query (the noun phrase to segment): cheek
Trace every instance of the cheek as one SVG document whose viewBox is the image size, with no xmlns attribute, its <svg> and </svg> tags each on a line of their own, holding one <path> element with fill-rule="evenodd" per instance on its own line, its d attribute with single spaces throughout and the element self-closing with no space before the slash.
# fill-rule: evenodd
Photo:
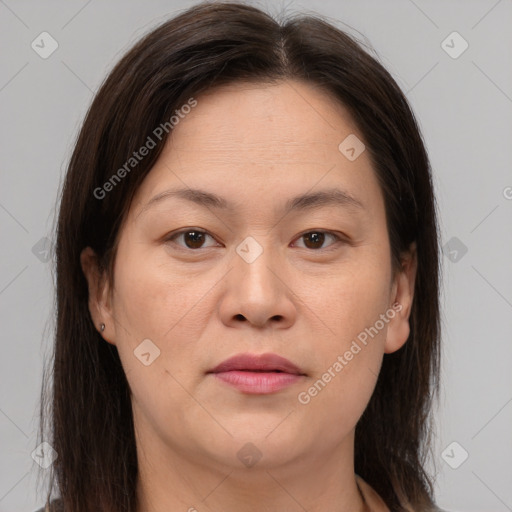
<svg viewBox="0 0 512 512">
<path fill-rule="evenodd" d="M 116 343 L 125 374 L 131 391 L 134 416 L 141 426 L 151 422 L 151 428 L 160 431 L 160 435 L 171 443 L 173 439 L 184 439 L 190 426 L 185 420 L 176 421 L 175 411 L 194 408 L 194 400 L 187 391 L 190 368 L 200 368 L 201 364 L 195 347 L 200 336 L 199 331 L 203 326 L 199 323 L 200 317 L 207 318 L 203 301 L 197 301 L 207 293 L 205 280 L 190 278 L 182 273 L 172 272 L 169 266 L 147 257 L 134 256 L 119 258 L 116 270 L 115 308 L 116 322 Z M 148 352 L 150 357 L 143 357 Z"/>
<path fill-rule="evenodd" d="M 119 260 L 116 275 L 116 288 L 115 293 L 118 299 L 115 303 L 115 313 L 119 319 L 123 319 L 132 338 L 140 339 L 153 338 L 161 343 L 165 343 L 177 335 L 186 340 L 192 338 L 193 332 L 188 330 L 195 325 L 191 323 L 189 314 L 193 316 L 204 307 L 199 299 L 208 293 L 208 279 L 191 273 L 177 272 L 161 254 L 161 251 L 154 250 L 135 254 Z"/>
<path fill-rule="evenodd" d="M 379 319 L 379 315 L 385 312 L 389 304 L 390 274 L 387 270 L 386 263 L 381 260 L 364 257 L 361 253 L 361 257 L 356 257 L 340 266 L 339 270 L 320 277 L 315 277 L 296 285 L 296 290 L 300 290 L 297 294 L 300 298 L 304 308 L 305 315 L 311 318 L 317 325 L 326 341 L 326 346 L 329 346 L 328 339 L 332 341 L 330 345 L 340 350 L 351 342 L 360 333 L 372 325 Z"/>
<path fill-rule="evenodd" d="M 304 389 L 298 397 L 298 410 L 307 419 L 312 442 L 323 444 L 327 449 L 353 430 L 363 413 L 373 392 L 377 379 L 378 369 L 382 355 L 381 351 L 363 349 L 359 354 L 354 355 L 352 360 L 344 364 L 340 363 L 337 367 L 334 359 L 316 379 L 311 379 L 310 386 Z"/>
<path fill-rule="evenodd" d="M 383 279 L 377 280 L 375 275 L 361 273 L 357 279 L 349 277 L 332 282 L 330 288 L 330 299 L 323 303 L 319 301 L 315 306 L 329 325 L 329 330 L 323 330 L 328 335 L 315 337 L 315 371 L 297 398 L 299 408 L 304 408 L 303 412 L 312 422 L 312 432 L 322 430 L 323 443 L 327 447 L 339 437 L 340 433 L 348 433 L 354 428 L 371 398 L 381 366 L 387 329 L 390 319 L 389 315 L 383 322 L 381 315 L 385 315 L 388 310 L 388 282 Z M 337 427 L 332 429 L 325 429 L 326 422 Z"/>
<path fill-rule="evenodd" d="M 198 345 L 208 320 L 212 316 L 215 303 L 212 292 L 219 275 L 198 275 L 177 271 L 158 255 L 152 257 L 148 254 L 130 255 L 126 251 L 116 264 L 115 314 L 118 327 L 116 331 L 116 343 L 122 363 L 135 399 L 141 407 L 151 409 L 160 403 L 173 402 L 175 407 L 190 406 L 190 398 L 180 385 L 190 382 L 190 368 L 203 369 L 206 350 Z M 144 356 L 148 351 L 150 364 L 145 367 Z"/>
<path fill-rule="evenodd" d="M 387 328 L 392 317 L 389 313 L 389 299 L 390 273 L 382 262 L 382 253 L 379 258 L 358 258 L 328 279 L 322 280 L 322 287 L 305 289 L 301 292 L 308 296 L 308 306 L 322 321 L 322 335 L 315 335 L 315 347 L 316 371 L 298 399 L 300 407 L 310 408 L 307 416 L 319 422 L 318 427 L 326 421 L 332 421 L 347 431 L 354 427 L 365 408 L 374 389 L 382 360 Z"/>
</svg>

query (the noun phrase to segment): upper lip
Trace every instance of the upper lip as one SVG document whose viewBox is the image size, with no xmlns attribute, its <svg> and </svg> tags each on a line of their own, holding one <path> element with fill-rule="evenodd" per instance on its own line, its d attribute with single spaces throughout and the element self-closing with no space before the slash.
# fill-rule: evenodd
<svg viewBox="0 0 512 512">
<path fill-rule="evenodd" d="M 284 357 L 272 353 L 258 354 L 243 353 L 231 357 L 224 361 L 207 373 L 216 373 L 239 370 L 252 371 L 258 370 L 263 371 L 274 371 L 278 370 L 287 373 L 301 375 L 305 375 L 300 368 Z"/>
</svg>

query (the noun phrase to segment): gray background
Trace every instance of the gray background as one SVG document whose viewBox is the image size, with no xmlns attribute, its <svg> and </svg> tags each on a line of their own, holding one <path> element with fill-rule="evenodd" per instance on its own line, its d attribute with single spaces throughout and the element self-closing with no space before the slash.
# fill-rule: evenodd
<svg viewBox="0 0 512 512">
<path fill-rule="evenodd" d="M 512 511 L 512 342 L 512 267 L 512 173 L 512 0 L 446 1 L 409 0 L 377 1 L 272 1 L 250 2 L 277 14 L 285 5 L 288 12 L 313 11 L 329 16 L 332 22 L 356 35 L 344 23 L 364 34 L 406 94 L 419 120 L 431 160 L 440 210 L 442 243 L 450 248 L 443 257 L 443 392 L 436 418 L 438 426 L 434 456 L 437 474 L 436 495 L 439 504 L 450 511 Z M 3 336 L 0 364 L 0 511 L 31 511 L 44 503 L 36 494 L 36 464 L 30 455 L 36 446 L 37 417 L 43 362 L 52 338 L 53 289 L 47 249 L 52 237 L 57 194 L 78 128 L 96 89 L 114 63 L 143 33 L 194 2 L 190 1 L 28 1 L 0 0 L 1 69 L 0 73 L 1 143 L 0 227 L 1 231 L 0 313 Z M 30 46 L 43 30 L 49 32 L 60 46 L 48 59 L 42 59 Z M 458 58 L 453 58 L 441 47 L 444 40 L 456 30 L 470 45 Z M 460 40 L 447 40 L 452 52 L 462 49 Z M 456 470 L 449 466 L 461 463 L 464 449 L 470 455 Z M 454 441 L 459 444 L 443 452 Z"/>
</svg>

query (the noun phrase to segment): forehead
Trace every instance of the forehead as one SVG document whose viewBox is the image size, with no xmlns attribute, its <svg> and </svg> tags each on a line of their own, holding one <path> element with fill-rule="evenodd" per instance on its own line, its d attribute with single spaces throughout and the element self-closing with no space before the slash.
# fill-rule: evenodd
<svg viewBox="0 0 512 512">
<path fill-rule="evenodd" d="M 196 97 L 197 105 L 175 125 L 157 162 L 143 182 L 137 195 L 144 204 L 149 197 L 176 186 L 207 189 L 218 195 L 228 194 L 244 201 L 272 192 L 276 198 L 300 194 L 315 187 L 340 186 L 366 203 L 376 204 L 375 197 L 381 194 L 368 156 L 364 151 L 354 162 L 347 159 L 339 150 L 340 143 L 350 136 L 362 137 L 347 109 L 323 89 L 302 82 L 285 81 L 274 84 L 236 83 L 211 90 Z"/>
<path fill-rule="evenodd" d="M 326 152 L 336 150 L 339 143 L 345 136 L 358 131 L 347 109 L 328 92 L 308 83 L 287 80 L 275 84 L 259 83 L 236 83 L 210 90 L 197 98 L 197 106 L 174 129 L 169 140 L 169 145 L 175 149 L 182 150 L 189 149 L 189 140 L 202 139 L 197 150 L 207 150 L 227 155 L 231 158 L 248 153 L 258 153 L 263 160 L 266 155 L 284 154 L 304 159 L 311 150 L 311 144 L 314 144 L 315 153 L 314 158 L 319 158 L 323 147 Z"/>
</svg>

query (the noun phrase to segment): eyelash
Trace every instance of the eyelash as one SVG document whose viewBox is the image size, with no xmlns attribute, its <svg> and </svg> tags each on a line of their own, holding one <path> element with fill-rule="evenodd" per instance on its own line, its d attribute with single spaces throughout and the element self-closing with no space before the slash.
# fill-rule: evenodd
<svg viewBox="0 0 512 512">
<path fill-rule="evenodd" d="M 335 233 L 331 231 L 321 230 L 309 230 L 304 232 L 295 239 L 298 240 L 309 234 L 315 233 L 316 234 L 322 234 L 330 236 L 334 239 L 334 243 L 330 244 L 327 248 L 313 249 L 308 250 L 316 252 L 325 251 L 329 251 L 331 246 L 336 244 L 336 242 L 344 242 L 344 239 Z M 165 238 L 164 242 L 171 242 L 175 243 L 174 240 L 180 236 L 191 232 L 203 234 L 208 236 L 215 240 L 215 238 L 210 234 L 208 232 L 201 229 L 191 228 L 187 228 L 171 234 Z M 196 252 L 202 249 L 206 249 L 202 247 L 194 249 L 177 244 L 181 250 Z M 307 246 L 303 248 L 308 249 Z"/>
</svg>

